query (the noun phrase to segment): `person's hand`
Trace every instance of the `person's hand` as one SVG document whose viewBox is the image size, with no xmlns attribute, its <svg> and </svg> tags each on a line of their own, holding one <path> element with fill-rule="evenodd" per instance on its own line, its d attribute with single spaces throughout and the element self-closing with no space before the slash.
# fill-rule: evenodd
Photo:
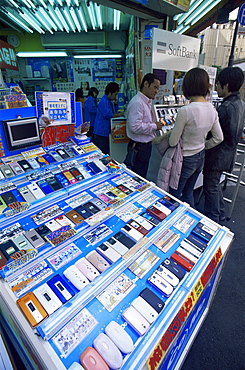
<svg viewBox="0 0 245 370">
<path fill-rule="evenodd" d="M 112 116 L 115 117 L 120 117 L 124 116 L 124 112 L 119 112 L 117 113 L 116 113 Z"/>
<path fill-rule="evenodd" d="M 155 122 L 157 126 L 157 130 L 161 130 L 164 125 L 162 122 L 158 121 L 156 122 Z"/>
</svg>

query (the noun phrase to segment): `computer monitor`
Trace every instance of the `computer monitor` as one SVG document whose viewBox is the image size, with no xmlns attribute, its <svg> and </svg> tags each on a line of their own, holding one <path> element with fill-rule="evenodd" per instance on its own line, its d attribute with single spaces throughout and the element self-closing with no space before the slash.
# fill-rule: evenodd
<svg viewBox="0 0 245 370">
<path fill-rule="evenodd" d="M 37 117 L 26 117 L 28 118 L 23 118 L 4 120 L 2 122 L 4 130 L 7 145 L 9 151 L 11 151 L 28 148 L 29 147 L 37 146 L 42 143 L 39 127 L 38 121 Z"/>
</svg>

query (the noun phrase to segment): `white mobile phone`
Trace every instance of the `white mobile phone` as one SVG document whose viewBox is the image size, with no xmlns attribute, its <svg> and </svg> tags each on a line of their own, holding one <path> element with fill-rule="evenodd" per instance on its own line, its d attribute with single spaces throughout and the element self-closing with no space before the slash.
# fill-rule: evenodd
<svg viewBox="0 0 245 370">
<path fill-rule="evenodd" d="M 175 287 L 179 284 L 179 280 L 177 276 L 175 275 L 165 267 L 161 265 L 160 265 L 156 271 L 154 271 L 158 274 L 174 287 Z"/>
<path fill-rule="evenodd" d="M 173 290 L 173 286 L 169 283 L 163 278 L 159 275 L 159 274 L 155 273 L 148 279 L 148 281 L 164 294 L 164 295 L 168 297 L 172 294 Z"/>
<path fill-rule="evenodd" d="M 32 193 L 36 199 L 40 199 L 45 197 L 45 194 L 44 193 L 39 187 L 36 183 L 32 183 L 26 186 L 28 187 L 28 188 Z"/>
<path fill-rule="evenodd" d="M 116 322 L 115 321 L 111 321 L 105 328 L 105 332 L 108 336 L 114 343 L 119 349 L 122 352 L 126 354 L 130 353 L 133 351 L 134 347 L 133 341 L 129 334 Z"/>
<path fill-rule="evenodd" d="M 62 273 L 66 276 L 66 277 L 78 290 L 82 290 L 85 286 L 89 284 L 89 281 L 79 269 L 74 265 L 73 265 L 69 267 Z"/>
<path fill-rule="evenodd" d="M 161 211 L 163 213 L 168 216 L 171 212 L 172 211 L 161 203 L 160 202 L 156 202 L 155 204 L 154 202 L 154 207 L 155 207 Z"/>
<path fill-rule="evenodd" d="M 129 325 L 132 326 L 135 331 L 141 336 L 143 336 L 149 328 L 150 327 L 150 323 L 132 306 L 129 306 L 122 314 L 122 316 Z"/>
<path fill-rule="evenodd" d="M 142 239 L 143 236 L 144 235 L 132 227 L 127 224 L 123 227 L 122 227 L 121 231 L 129 236 L 135 241 L 137 242 L 141 239 Z"/>
<path fill-rule="evenodd" d="M 95 249 L 103 256 L 108 259 L 112 263 L 118 260 L 121 256 L 118 252 L 113 249 L 105 244 L 106 243 L 103 243 Z"/>
<path fill-rule="evenodd" d="M 100 275 L 99 271 L 85 258 L 83 256 L 82 258 L 78 260 L 75 264 L 75 265 L 85 276 L 88 280 L 93 281 L 96 277 Z"/>
<path fill-rule="evenodd" d="M 44 284 L 34 290 L 33 292 L 42 305 L 45 309 L 49 315 L 56 311 L 58 308 L 62 306 L 62 302 L 60 300 L 48 285 L 49 284 L 44 283 Z"/>
<path fill-rule="evenodd" d="M 50 231 L 55 231 L 61 228 L 61 226 L 58 222 L 53 219 L 54 220 L 51 220 L 44 224 L 49 228 Z"/>
<path fill-rule="evenodd" d="M 92 251 L 86 255 L 86 259 L 93 265 L 98 269 L 98 271 L 102 272 L 106 270 L 110 265 L 101 255 L 94 250 L 95 251 Z"/>
<path fill-rule="evenodd" d="M 187 251 L 187 250 L 180 246 L 179 246 L 176 251 L 180 254 L 187 258 L 189 260 L 193 263 L 196 264 L 198 260 L 198 258 L 193 255 Z"/>
<path fill-rule="evenodd" d="M 157 319 L 158 315 L 157 311 L 141 297 L 139 296 L 131 302 L 131 305 L 151 324 Z"/>
<path fill-rule="evenodd" d="M 110 238 L 106 241 L 105 240 L 104 244 L 111 247 L 121 255 L 123 255 L 128 252 L 128 248 L 123 244 L 117 240 L 112 237 Z"/>
</svg>

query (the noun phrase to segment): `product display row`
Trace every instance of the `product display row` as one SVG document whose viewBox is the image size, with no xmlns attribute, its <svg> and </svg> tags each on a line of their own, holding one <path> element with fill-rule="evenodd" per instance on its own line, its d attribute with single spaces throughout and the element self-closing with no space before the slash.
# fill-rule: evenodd
<svg viewBox="0 0 245 370">
<path fill-rule="evenodd" d="M 203 292 L 207 291 L 211 278 L 223 261 L 233 236 L 227 229 L 212 222 L 185 204 L 171 197 L 153 184 L 136 175 L 97 150 L 93 150 L 38 169 L 13 177 L 12 182 L 16 188 L 9 190 L 19 200 L 22 195 L 19 189 L 26 187 L 36 199 L 27 201 L 29 207 L 15 214 L 2 213 L 1 243 L 0 247 L 2 259 L 1 300 L 5 322 L 10 332 L 16 332 L 17 347 L 25 348 L 25 359 L 31 369 L 99 369 L 139 369 L 143 368 L 156 369 L 166 358 L 175 340 L 174 334 L 157 362 L 154 350 L 183 305 L 189 304 L 189 308 L 175 333 L 179 334 L 191 310 L 190 302 L 196 308 Z M 65 177 L 70 185 L 55 190 L 47 179 L 55 176 L 57 170 L 65 176 L 64 172 L 70 171 L 71 175 Z M 75 143 L 83 150 L 92 143 Z M 48 191 L 47 184 L 54 190 Z M 75 169 L 80 173 L 75 176 Z M 3 308 L 11 306 L 9 310 Z"/>
</svg>

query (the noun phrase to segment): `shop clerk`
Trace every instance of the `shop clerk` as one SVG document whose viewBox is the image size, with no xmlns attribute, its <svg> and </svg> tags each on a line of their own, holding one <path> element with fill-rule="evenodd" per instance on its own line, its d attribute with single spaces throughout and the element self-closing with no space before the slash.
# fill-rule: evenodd
<svg viewBox="0 0 245 370">
<path fill-rule="evenodd" d="M 119 91 L 119 85 L 114 82 L 110 82 L 106 87 L 104 96 L 101 99 L 98 105 L 97 112 L 94 125 L 94 142 L 97 147 L 105 154 L 110 154 L 109 141 L 109 135 L 111 132 L 111 127 L 110 122 L 111 118 L 123 116 L 123 113 L 117 113 L 115 107 L 113 103 L 116 99 Z"/>
<path fill-rule="evenodd" d="M 90 129 L 88 135 L 89 137 L 90 135 L 93 141 L 93 134 L 94 124 L 96 116 L 97 110 L 97 103 L 98 89 L 94 87 L 91 87 L 89 90 L 87 98 L 84 104 L 84 121 L 86 122 L 90 122 Z"/>
</svg>

